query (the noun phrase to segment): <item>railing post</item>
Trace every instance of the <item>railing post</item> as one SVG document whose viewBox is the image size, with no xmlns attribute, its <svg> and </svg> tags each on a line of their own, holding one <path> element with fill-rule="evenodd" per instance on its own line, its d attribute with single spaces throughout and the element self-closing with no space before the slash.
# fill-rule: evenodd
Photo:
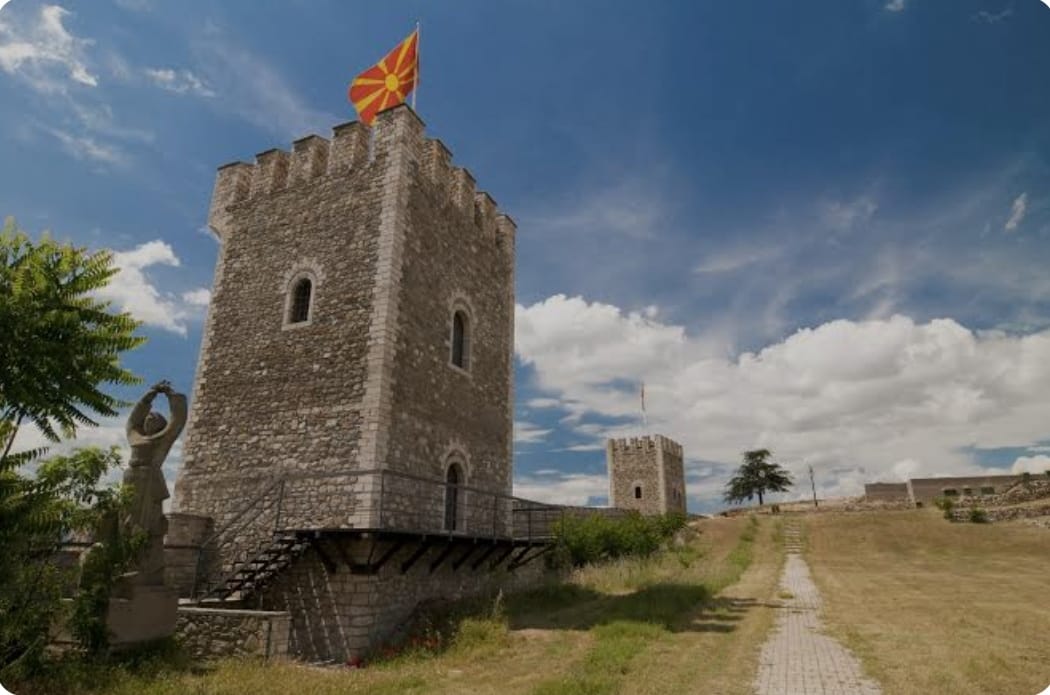
<svg viewBox="0 0 1050 695">
<path fill-rule="evenodd" d="M 274 532 L 279 531 L 282 518 L 283 498 L 284 498 L 286 478 L 281 478 L 278 485 L 278 495 L 276 513 L 274 527 Z"/>
<path fill-rule="evenodd" d="M 384 510 L 385 488 L 385 470 L 380 470 L 379 475 L 380 479 L 379 500 L 378 529 L 385 529 L 386 527 L 384 523 Z"/>
<path fill-rule="evenodd" d="M 194 584 L 192 589 L 191 598 L 195 600 L 198 598 L 201 585 L 203 581 L 202 573 L 203 571 L 203 562 L 204 544 L 207 540 L 206 538 L 198 548 L 197 558 L 195 570 Z"/>
</svg>

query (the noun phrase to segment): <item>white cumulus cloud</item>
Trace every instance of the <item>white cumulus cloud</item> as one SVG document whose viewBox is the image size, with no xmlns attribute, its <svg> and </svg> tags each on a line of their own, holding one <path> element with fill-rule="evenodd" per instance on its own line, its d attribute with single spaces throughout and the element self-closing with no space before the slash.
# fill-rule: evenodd
<svg viewBox="0 0 1050 695">
<path fill-rule="evenodd" d="M 160 291 L 147 275 L 146 269 L 156 266 L 178 267 L 180 262 L 170 245 L 160 240 L 154 240 L 142 244 L 128 251 L 118 251 L 113 254 L 114 265 L 120 269 L 105 288 L 98 292 L 99 298 L 110 301 L 116 309 L 127 312 L 147 325 L 157 327 L 182 335 L 186 334 L 186 321 L 195 314 L 195 310 L 210 301 L 210 292 L 203 288 L 186 291 L 179 297 Z"/>
<path fill-rule="evenodd" d="M 885 10 L 893 12 L 899 12 L 904 10 L 906 5 L 906 0 L 889 0 L 884 6 Z"/>
<path fill-rule="evenodd" d="M 603 499 L 608 497 L 608 478 L 604 475 L 566 473 L 550 470 L 543 470 L 533 474 L 516 477 L 513 486 L 515 496 L 546 503 L 582 506 L 591 504 L 594 499 Z"/>
<path fill-rule="evenodd" d="M 1042 474 L 1046 471 L 1050 471 L 1050 456 L 1042 455 L 1028 457 L 1018 457 L 1012 466 L 1011 472 L 1016 474 L 1025 473 Z"/>
<path fill-rule="evenodd" d="M 608 305 L 558 295 L 517 310 L 517 354 L 533 368 L 538 387 L 572 407 L 566 425 L 592 440 L 641 433 L 635 384 L 644 380 L 650 431 L 664 433 L 682 442 L 688 457 L 735 466 L 742 451 L 759 446 L 771 448 L 779 459 L 799 475 L 812 463 L 824 494 L 858 494 L 864 482 L 922 475 L 971 472 L 980 468 L 964 449 L 1031 445 L 1047 438 L 1046 414 L 1050 409 L 1050 330 L 1023 336 L 994 332 L 975 333 L 949 318 L 918 323 L 903 315 L 868 321 L 837 320 L 801 330 L 758 351 L 732 356 L 702 334 L 688 335 L 683 327 L 664 323 Z M 620 426 L 595 425 L 591 419 L 622 418 Z"/>
<path fill-rule="evenodd" d="M 190 305 L 195 306 L 207 307 L 210 303 L 211 299 L 211 291 L 205 288 L 198 288 L 198 289 L 187 291 L 182 294 L 183 301 Z"/>
</svg>

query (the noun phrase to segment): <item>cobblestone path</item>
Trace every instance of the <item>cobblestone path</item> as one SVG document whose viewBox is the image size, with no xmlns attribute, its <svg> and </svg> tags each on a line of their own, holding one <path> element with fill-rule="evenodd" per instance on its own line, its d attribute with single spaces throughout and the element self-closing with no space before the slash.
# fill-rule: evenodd
<svg viewBox="0 0 1050 695">
<path fill-rule="evenodd" d="M 772 635 L 763 646 L 755 686 L 756 695 L 881 695 L 881 689 L 872 681 L 863 677 L 859 661 L 841 644 L 823 633 L 819 613 L 821 602 L 819 593 L 811 578 L 808 566 L 800 556 L 801 540 L 798 526 L 787 523 L 785 529 L 785 538 L 788 555 L 779 587 L 785 597 L 788 593 L 793 597 L 783 599 Z"/>
</svg>

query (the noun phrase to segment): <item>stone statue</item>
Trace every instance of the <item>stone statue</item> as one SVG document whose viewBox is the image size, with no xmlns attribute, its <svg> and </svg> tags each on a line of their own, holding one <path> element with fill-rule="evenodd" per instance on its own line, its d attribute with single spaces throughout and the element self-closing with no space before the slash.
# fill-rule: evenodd
<svg viewBox="0 0 1050 695">
<path fill-rule="evenodd" d="M 133 408 L 127 423 L 127 436 L 131 449 L 130 464 L 123 477 L 123 482 L 133 488 L 131 506 L 125 521 L 125 527 L 147 533 L 148 541 L 132 566 L 136 570 L 125 578 L 135 585 L 164 585 L 164 538 L 168 525 L 163 512 L 163 501 L 170 495 L 161 469 L 165 458 L 185 425 L 187 417 L 187 396 L 175 392 L 169 382 L 161 381 L 152 387 Z M 172 422 L 150 408 L 157 393 L 167 396 Z"/>
</svg>

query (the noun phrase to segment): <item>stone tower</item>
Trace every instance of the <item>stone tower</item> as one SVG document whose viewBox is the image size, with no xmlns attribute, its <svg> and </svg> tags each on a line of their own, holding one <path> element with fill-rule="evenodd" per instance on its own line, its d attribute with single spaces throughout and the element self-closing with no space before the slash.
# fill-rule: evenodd
<svg viewBox="0 0 1050 695">
<path fill-rule="evenodd" d="M 175 508 L 179 512 L 211 517 L 223 528 L 253 505 L 277 515 L 283 528 L 331 529 L 452 525 L 461 530 L 473 524 L 468 506 L 459 505 L 460 518 L 445 519 L 431 499 L 412 498 L 414 481 L 442 480 L 510 495 L 511 485 L 515 225 L 475 183 L 469 171 L 451 165 L 450 153 L 439 140 L 425 138 L 423 122 L 404 104 L 380 113 L 372 129 L 355 122 L 335 127 L 330 140 L 312 134 L 295 142 L 291 151 L 272 149 L 258 155 L 254 164 L 235 162 L 218 169 L 208 222 L 221 241 L 210 308 L 201 347 L 181 471 L 176 485 Z M 259 521 L 261 539 L 275 527 L 272 520 Z M 369 474 L 378 470 L 403 474 L 397 479 Z"/>
<path fill-rule="evenodd" d="M 637 511 L 647 515 L 674 512 L 686 513 L 683 449 L 679 443 L 661 435 L 636 438 L 608 440 L 606 449 L 608 474 L 610 486 L 610 506 Z"/>
</svg>

